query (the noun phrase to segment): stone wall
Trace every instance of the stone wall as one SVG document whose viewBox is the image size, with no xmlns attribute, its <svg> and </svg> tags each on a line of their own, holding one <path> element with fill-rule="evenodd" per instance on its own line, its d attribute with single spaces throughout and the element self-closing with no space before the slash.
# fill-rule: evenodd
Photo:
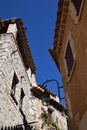
<svg viewBox="0 0 87 130">
<path fill-rule="evenodd" d="M 30 93 L 30 88 L 35 87 L 37 87 L 37 84 L 35 78 L 35 74 L 32 74 L 30 67 L 27 71 L 26 71 L 22 58 L 21 54 L 18 47 L 16 39 L 17 31 L 18 31 L 17 28 L 16 24 L 9 24 L 8 28 L 6 33 L 0 34 L 0 89 L 0 130 L 3 126 L 3 128 L 11 126 L 17 126 L 26 123 L 32 123 L 30 124 L 34 127 L 32 128 L 38 128 L 39 130 L 43 129 L 44 130 L 55 130 L 55 127 L 46 125 L 44 125 L 44 122 L 41 117 L 41 114 L 45 113 L 49 114 L 48 111 L 48 106 L 44 106 L 41 99 L 36 97 L 31 91 Z M 67 130 L 67 119 L 65 113 L 61 112 L 53 106 L 49 105 L 53 110 L 54 111 L 51 116 L 53 122 L 55 122 L 57 119 L 57 124 L 60 129 L 63 130 Z"/>
<path fill-rule="evenodd" d="M 17 29 L 16 24 L 11 24 L 13 25 L 9 25 L 7 32 L 8 33 L 0 34 L 0 105 L 0 127 L 10 126 L 14 126 L 25 123 L 23 121 L 23 116 L 19 110 L 20 107 L 23 112 L 23 113 L 25 116 L 28 123 L 29 123 L 30 119 L 29 110 L 30 105 L 29 107 L 30 90 L 30 86 L 29 77 L 27 73 L 24 65 L 23 62 L 21 55 L 18 48 L 16 39 Z M 15 92 L 14 97 L 11 96 L 13 80 L 14 80 L 14 74 L 15 74 L 18 80 L 18 81 L 15 86 Z M 21 102 L 21 98 L 20 100 L 21 92 L 21 88 L 23 91 L 24 96 L 22 100 L 22 105 Z"/>
<path fill-rule="evenodd" d="M 53 127 L 51 123 L 54 122 L 52 123 L 56 123 L 59 129 L 60 130 L 68 130 L 67 123 L 67 117 L 64 111 L 60 111 L 54 107 L 55 106 L 48 104 L 50 105 L 43 105 L 42 101 L 41 99 L 36 97 L 36 95 L 35 97 L 33 92 L 31 95 L 30 102 L 31 108 L 30 106 L 30 111 L 31 117 L 30 117 L 32 122 L 36 122 L 33 124 L 33 127 L 39 130 L 43 129 L 44 130 L 51 130 L 49 129 L 53 130 L 57 130 L 56 129 L 54 126 Z M 49 124 L 49 125 L 43 122 L 45 121 L 43 120 L 41 115 L 43 114 L 48 114 L 46 115 L 50 116 L 51 120 Z M 51 108 L 53 111 L 51 114 L 48 112 L 48 108 Z"/>
</svg>

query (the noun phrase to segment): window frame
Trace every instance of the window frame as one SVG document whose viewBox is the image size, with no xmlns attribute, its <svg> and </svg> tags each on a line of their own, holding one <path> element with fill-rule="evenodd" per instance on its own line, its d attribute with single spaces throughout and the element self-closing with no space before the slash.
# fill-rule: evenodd
<svg viewBox="0 0 87 130">
<path fill-rule="evenodd" d="M 75 24 L 79 24 L 78 23 L 81 17 L 83 7 L 84 3 L 84 0 L 82 0 L 82 1 L 79 11 L 78 15 L 77 16 L 77 11 L 72 1 L 73 0 L 71 0 L 69 9 L 70 11 L 70 12 L 72 19 L 74 19 Z"/>
<path fill-rule="evenodd" d="M 75 45 L 73 39 L 71 35 L 71 32 L 69 32 L 69 34 L 67 38 L 64 52 L 64 66 L 65 70 L 66 80 L 67 82 L 70 81 L 71 78 L 75 67 L 76 61 L 76 54 Z M 73 63 L 72 68 L 69 75 L 68 74 L 68 69 L 66 59 L 65 57 L 68 44 L 68 40 L 69 41 L 72 52 L 73 58 L 74 59 Z"/>
<path fill-rule="evenodd" d="M 66 50 L 65 57 L 66 63 L 68 72 L 68 76 L 70 76 L 70 72 L 71 73 L 74 62 L 74 59 L 72 50 L 69 39 L 68 41 Z M 70 60 L 70 61 L 69 62 L 69 60 Z"/>
<path fill-rule="evenodd" d="M 82 3 L 82 0 L 79 1 L 81 2 L 79 6 L 80 7 L 76 7 L 78 4 L 75 3 L 76 0 L 71 0 L 71 1 L 73 4 L 76 11 L 76 15 L 78 16 L 79 15 Z"/>
</svg>

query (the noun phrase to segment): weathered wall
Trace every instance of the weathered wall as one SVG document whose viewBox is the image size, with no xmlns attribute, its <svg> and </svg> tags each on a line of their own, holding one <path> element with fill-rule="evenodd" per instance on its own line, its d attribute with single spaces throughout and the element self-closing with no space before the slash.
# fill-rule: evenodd
<svg viewBox="0 0 87 130">
<path fill-rule="evenodd" d="M 30 86 L 29 77 L 26 71 L 25 67 L 23 63 L 22 58 L 17 45 L 16 42 L 16 37 L 17 29 L 16 24 L 11 24 L 13 25 L 9 25 L 7 32 L 8 33 L 2 34 L 0 36 L 0 127 L 3 126 L 15 126 L 19 124 L 23 124 L 23 117 L 20 112 L 19 110 L 20 104 L 20 102 L 21 88 L 23 88 L 25 95 L 23 99 L 23 102 L 22 109 L 26 117 L 28 123 L 30 121 L 29 108 L 30 107 L 29 104 L 30 90 Z M 19 81 L 16 86 L 15 93 L 15 98 L 18 104 L 17 106 L 11 96 L 11 90 L 14 73 L 16 73 L 17 76 Z"/>
<path fill-rule="evenodd" d="M 0 90 L 0 96 L 1 94 L 0 98 L 1 96 L 0 101 L 1 105 L 0 106 L 0 126 L 4 125 L 2 126 L 16 125 L 20 123 L 22 123 L 22 117 L 18 110 L 18 106 L 16 106 L 16 105 L 12 99 L 10 95 L 11 91 L 12 82 L 13 78 L 14 70 L 12 63 L 12 59 L 11 55 L 12 51 L 12 47 L 11 47 L 13 43 L 13 38 L 12 34 L 3 34 L 1 35 L 0 36 L 0 87 L 1 85 Z"/>
<path fill-rule="evenodd" d="M 52 114 L 51 113 L 51 118 L 53 122 L 56 122 L 57 120 L 57 124 L 60 130 L 68 130 L 67 125 L 67 117 L 64 112 L 61 112 L 55 108 L 53 108 L 55 107 L 51 105 L 45 106 L 42 104 L 42 100 L 33 95 L 31 95 L 30 102 L 31 107 L 30 110 L 31 118 L 30 116 L 32 123 L 34 121 L 37 123 L 33 124 L 34 127 L 40 130 L 43 129 L 43 130 L 50 129 L 56 130 L 54 129 L 53 128 L 53 127 L 49 125 L 50 126 L 45 125 L 47 124 L 43 125 L 44 123 L 41 117 L 41 114 L 46 112 L 47 114 L 48 112 L 48 108 L 50 108 L 54 110 Z"/>
<path fill-rule="evenodd" d="M 72 13 L 74 13 L 74 11 L 70 5 L 70 7 L 68 15 L 67 20 L 65 31 L 65 33 L 62 45 L 61 54 L 59 59 L 60 63 L 59 62 L 60 66 L 63 80 L 64 85 L 66 101 L 67 101 L 69 116 L 70 114 L 71 124 L 72 130 L 86 130 L 87 128 L 86 123 L 87 125 L 87 113 L 86 115 L 87 107 L 87 97 L 86 99 L 87 91 L 87 71 L 86 73 L 87 67 L 87 1 L 85 1 L 83 5 L 83 8 L 80 14 L 80 17 L 78 18 L 78 22 L 77 22 L 75 17 L 73 16 L 76 15 Z M 65 58 L 66 45 L 68 41 L 69 40 L 70 40 L 73 54 L 75 62 L 75 63 L 71 76 L 67 76 L 67 70 Z"/>
</svg>

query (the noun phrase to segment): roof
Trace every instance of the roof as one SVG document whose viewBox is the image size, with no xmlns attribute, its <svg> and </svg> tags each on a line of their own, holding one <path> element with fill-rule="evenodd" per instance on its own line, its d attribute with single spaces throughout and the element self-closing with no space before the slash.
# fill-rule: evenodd
<svg viewBox="0 0 87 130">
<path fill-rule="evenodd" d="M 31 90 L 37 97 L 41 98 L 44 93 L 45 92 L 49 94 L 50 94 L 50 98 L 49 103 L 58 110 L 62 112 L 63 111 L 67 112 L 66 111 L 66 108 L 56 100 L 56 95 L 47 88 L 45 88 L 42 84 L 38 84 L 37 88 L 36 86 L 33 86 L 31 89 Z"/>
<path fill-rule="evenodd" d="M 66 23 L 67 17 L 69 6 L 69 1 L 71 0 L 60 0 L 58 5 L 58 9 L 57 16 L 56 25 L 54 37 L 54 41 L 53 48 L 50 48 L 49 51 L 55 62 L 59 70 L 60 70 L 59 64 L 58 60 L 62 45 L 63 39 L 64 36 Z"/>
<path fill-rule="evenodd" d="M 32 57 L 32 56 L 29 45 L 26 35 L 25 27 L 23 25 L 22 19 L 20 18 L 11 18 L 13 19 L 1 20 L 0 21 L 0 34 L 5 33 L 6 33 L 8 26 L 11 22 L 12 25 L 12 23 L 16 23 L 18 30 L 17 38 L 17 42 L 21 55 L 23 59 L 23 61 L 25 65 L 26 69 L 31 68 L 32 73 L 35 73 L 36 71 L 36 69 L 33 58 Z"/>
</svg>

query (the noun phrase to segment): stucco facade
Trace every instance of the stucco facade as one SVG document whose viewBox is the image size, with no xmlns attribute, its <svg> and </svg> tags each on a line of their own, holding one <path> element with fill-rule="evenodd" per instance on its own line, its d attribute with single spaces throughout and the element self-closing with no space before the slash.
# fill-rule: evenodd
<svg viewBox="0 0 87 130">
<path fill-rule="evenodd" d="M 87 25 L 87 1 L 83 0 L 79 1 L 69 0 L 63 0 L 65 1 L 60 0 L 59 4 L 59 8 L 56 25 L 53 48 L 50 49 L 50 52 L 57 66 L 61 73 L 63 81 L 64 86 L 65 96 L 68 112 L 70 118 L 71 128 L 73 130 L 86 130 L 87 128 L 87 97 L 86 99 L 87 93 L 87 69 Z M 64 24 L 63 22 L 64 20 Z"/>
</svg>

